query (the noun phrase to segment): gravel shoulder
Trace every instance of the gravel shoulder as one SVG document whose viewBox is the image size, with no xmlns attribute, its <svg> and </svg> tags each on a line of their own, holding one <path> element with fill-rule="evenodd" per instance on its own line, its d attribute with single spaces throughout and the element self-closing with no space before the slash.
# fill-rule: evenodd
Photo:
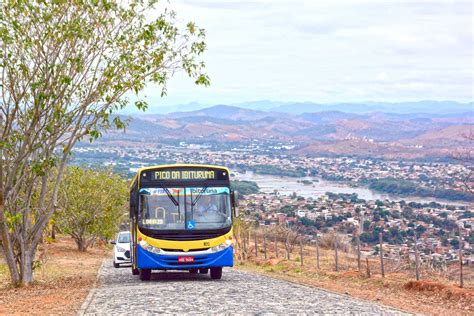
<svg viewBox="0 0 474 316">
<path fill-rule="evenodd" d="M 79 312 L 80 315 L 103 314 L 135 314 L 139 313 L 198 314 L 336 314 L 346 314 L 401 315 L 405 313 L 384 306 L 346 296 L 253 273 L 231 269 L 224 269 L 222 280 L 210 280 L 209 275 L 191 274 L 187 272 L 157 272 L 152 275 L 152 280 L 148 282 L 141 282 L 137 276 L 133 276 L 128 267 L 117 269 L 113 268 L 111 260 L 106 259 L 99 273 L 99 286 L 92 290 Z"/>
</svg>

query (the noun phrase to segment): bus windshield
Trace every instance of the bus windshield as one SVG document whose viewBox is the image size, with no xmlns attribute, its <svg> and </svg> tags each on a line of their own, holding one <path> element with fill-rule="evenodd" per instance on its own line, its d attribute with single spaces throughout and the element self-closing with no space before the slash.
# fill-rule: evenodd
<svg viewBox="0 0 474 316">
<path fill-rule="evenodd" d="M 184 188 L 144 188 L 140 190 L 140 201 L 139 226 L 144 228 L 158 230 L 202 230 L 217 229 L 229 227 L 232 223 L 231 214 L 230 191 L 228 187 L 188 187 Z"/>
</svg>

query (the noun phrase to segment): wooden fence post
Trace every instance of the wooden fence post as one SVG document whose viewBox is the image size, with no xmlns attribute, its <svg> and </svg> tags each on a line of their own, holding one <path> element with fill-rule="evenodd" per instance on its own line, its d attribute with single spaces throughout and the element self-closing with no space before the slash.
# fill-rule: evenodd
<svg viewBox="0 0 474 316">
<path fill-rule="evenodd" d="M 338 271 L 339 271 L 338 262 L 338 240 L 337 233 L 335 233 L 334 238 L 335 257 L 335 270 Z"/>
<path fill-rule="evenodd" d="M 357 246 L 357 254 L 358 266 L 358 270 L 360 274 L 361 272 L 361 261 L 360 244 L 360 237 L 358 233 L 357 236 L 357 240 L 356 238 Z"/>
<path fill-rule="evenodd" d="M 419 270 L 419 260 L 418 251 L 417 242 L 417 238 L 416 229 L 414 235 L 415 246 L 414 244 L 415 250 L 415 270 L 416 280 L 418 281 L 420 279 Z"/>
<path fill-rule="evenodd" d="M 257 230 L 255 230 L 254 238 L 255 250 L 255 258 L 259 257 L 258 256 L 258 245 Z"/>
<path fill-rule="evenodd" d="M 370 278 L 371 276 L 369 261 L 369 260 L 366 256 L 366 270 L 367 278 Z"/>
<path fill-rule="evenodd" d="M 304 264 L 303 261 L 303 241 L 302 239 L 304 238 L 300 237 L 300 252 L 301 266 L 305 265 Z"/>
<path fill-rule="evenodd" d="M 382 232 L 379 232 L 379 251 L 380 255 L 381 271 L 382 277 L 385 277 L 384 266 L 383 254 L 382 241 Z"/>
<path fill-rule="evenodd" d="M 275 252 L 276 259 L 277 257 L 278 259 L 278 245 L 277 236 L 275 232 L 274 238 Z"/>
<path fill-rule="evenodd" d="M 317 269 L 320 269 L 320 261 L 319 246 L 318 235 L 316 232 L 316 257 L 317 265 Z"/>
<path fill-rule="evenodd" d="M 245 260 L 247 255 L 247 251 L 246 238 L 246 233 L 243 231 L 241 231 L 241 241 L 243 253 L 242 254 L 242 260 Z"/>
<path fill-rule="evenodd" d="M 248 251 L 250 254 L 251 250 L 250 243 L 251 236 L 250 227 L 248 228 L 247 237 L 247 245 Z"/>
<path fill-rule="evenodd" d="M 463 254 L 462 252 L 463 244 L 461 228 L 459 225 L 459 255 L 460 273 L 460 288 L 463 288 L 464 284 L 463 279 Z"/>
<path fill-rule="evenodd" d="M 266 261 L 267 257 L 267 251 L 266 236 L 266 230 L 264 227 L 263 234 L 263 238 L 264 254 L 264 258 Z"/>
</svg>

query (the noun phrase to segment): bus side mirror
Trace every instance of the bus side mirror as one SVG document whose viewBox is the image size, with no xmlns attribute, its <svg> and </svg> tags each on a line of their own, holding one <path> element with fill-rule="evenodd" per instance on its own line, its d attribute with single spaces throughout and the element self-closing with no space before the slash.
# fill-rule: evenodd
<svg viewBox="0 0 474 316">
<path fill-rule="evenodd" d="M 232 201 L 231 200 L 233 207 L 237 208 L 239 203 L 238 200 L 239 199 L 238 192 L 236 191 L 232 191 L 232 193 L 231 197 Z"/>
<path fill-rule="evenodd" d="M 234 217 L 238 217 L 239 215 L 238 204 L 238 193 L 239 192 L 233 191 L 231 195 L 231 200 L 234 211 Z"/>
</svg>

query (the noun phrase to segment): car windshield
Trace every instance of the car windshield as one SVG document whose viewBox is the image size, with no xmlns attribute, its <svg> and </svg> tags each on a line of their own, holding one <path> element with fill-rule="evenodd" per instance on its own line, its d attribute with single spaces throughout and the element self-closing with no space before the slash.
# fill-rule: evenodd
<svg viewBox="0 0 474 316">
<path fill-rule="evenodd" d="M 117 242 L 120 243 L 129 243 L 130 241 L 130 233 L 128 232 L 124 233 L 120 233 L 118 236 Z"/>
<path fill-rule="evenodd" d="M 228 227 L 232 224 L 231 216 L 230 191 L 228 187 L 188 187 L 186 188 L 148 188 L 140 190 L 140 216 L 139 220 L 140 226 L 149 229 L 172 230 L 185 230 L 216 229 Z"/>
</svg>

